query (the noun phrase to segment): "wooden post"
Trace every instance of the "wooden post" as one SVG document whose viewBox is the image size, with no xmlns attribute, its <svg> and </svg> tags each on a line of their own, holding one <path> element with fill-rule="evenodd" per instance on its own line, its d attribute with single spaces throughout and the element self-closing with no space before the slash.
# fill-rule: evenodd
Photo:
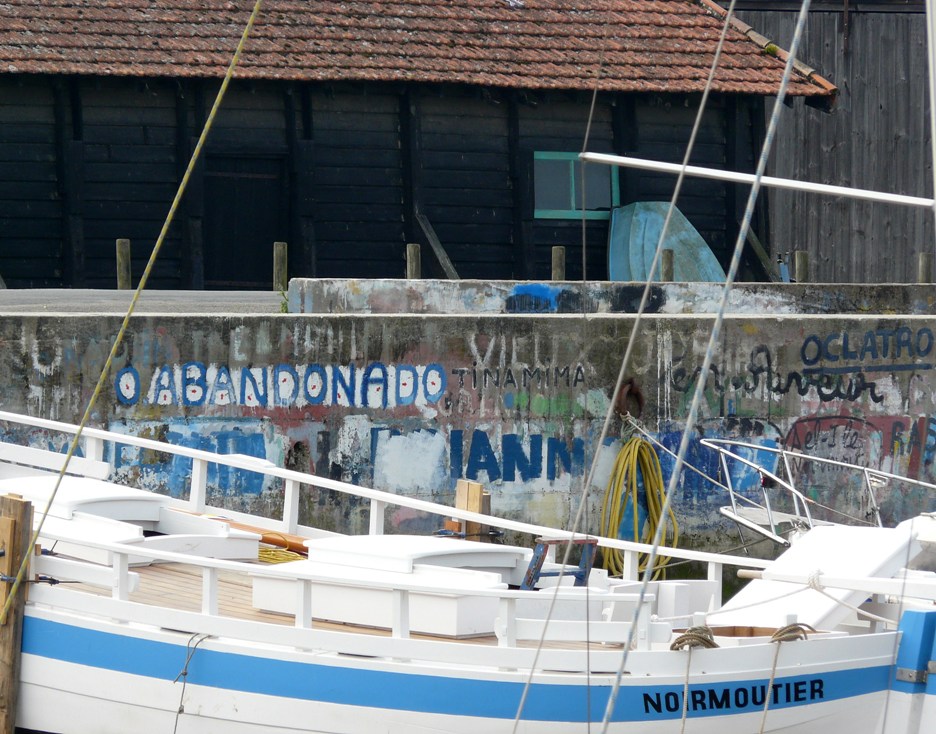
<svg viewBox="0 0 936 734">
<path fill-rule="evenodd" d="M 117 278 L 117 286 L 118 290 L 131 290 L 131 258 L 130 249 L 131 243 L 129 239 L 122 238 L 116 240 Z"/>
<path fill-rule="evenodd" d="M 490 514 L 490 493 L 483 490 L 481 483 L 460 479 L 456 485 L 455 508 L 485 514 Z M 445 522 L 445 526 L 447 530 L 464 533 L 465 537 L 472 540 L 489 540 L 484 535 L 487 528 L 479 523 L 454 520 Z"/>
<path fill-rule="evenodd" d="M 666 248 L 662 250 L 661 257 L 661 282 L 673 282 L 674 278 L 674 249 Z"/>
<path fill-rule="evenodd" d="M 564 281 L 566 277 L 565 272 L 565 267 L 566 255 L 564 246 L 554 246 L 552 249 L 551 276 L 553 281 Z"/>
<path fill-rule="evenodd" d="M 794 272 L 796 283 L 808 282 L 809 278 L 808 256 L 808 252 L 800 250 L 794 251 Z"/>
<path fill-rule="evenodd" d="M 917 283 L 922 284 L 928 284 L 933 283 L 933 277 L 934 253 L 920 253 L 918 257 L 918 264 Z"/>
<path fill-rule="evenodd" d="M 273 272 L 273 290 L 280 293 L 286 292 L 288 285 L 288 270 L 287 243 L 279 241 L 274 243 Z"/>
<path fill-rule="evenodd" d="M 419 243 L 408 243 L 406 246 L 406 279 L 421 279 L 421 252 Z"/>
<path fill-rule="evenodd" d="M 19 586 L 6 616 L 0 615 L 0 734 L 14 734 L 19 686 L 20 658 L 24 609 L 27 585 L 25 578 Z M 32 505 L 16 495 L 0 496 L 0 546 L 4 553 L 0 560 L 0 574 L 8 578 L 16 575 L 29 549 L 32 530 Z M 13 583 L 0 582 L 0 611 L 6 604 Z"/>
</svg>

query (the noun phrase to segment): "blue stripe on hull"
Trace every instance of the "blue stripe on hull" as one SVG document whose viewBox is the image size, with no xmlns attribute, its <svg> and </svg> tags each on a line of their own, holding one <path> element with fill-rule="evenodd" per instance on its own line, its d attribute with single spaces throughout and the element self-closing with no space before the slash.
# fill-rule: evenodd
<svg viewBox="0 0 936 734">
<path fill-rule="evenodd" d="M 200 648 L 188 665 L 188 684 L 301 700 L 447 715 L 513 719 L 523 688 L 523 683 L 379 671 L 273 659 Z M 27 616 L 23 627 L 23 653 L 106 670 L 170 681 L 177 679 L 187 655 L 186 646 L 97 631 Z M 770 710 L 834 701 L 881 691 L 888 687 L 890 669 L 886 665 L 812 675 L 778 678 L 771 690 Z M 560 684 L 534 684 L 530 690 L 523 716 L 525 720 L 568 722 L 600 721 L 607 702 L 607 688 Z M 691 686 L 689 712 L 691 717 L 732 715 L 763 710 L 767 679 Z M 624 686 L 620 690 L 613 721 L 660 721 L 681 718 L 683 686 Z"/>
</svg>

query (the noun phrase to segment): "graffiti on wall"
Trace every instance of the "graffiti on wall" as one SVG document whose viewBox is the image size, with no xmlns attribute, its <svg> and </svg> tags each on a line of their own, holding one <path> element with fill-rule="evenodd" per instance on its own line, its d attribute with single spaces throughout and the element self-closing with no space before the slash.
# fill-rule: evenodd
<svg viewBox="0 0 936 734">
<path fill-rule="evenodd" d="M 596 374 L 596 365 L 569 352 L 571 340 L 552 335 L 545 337 L 471 334 L 460 348 L 433 362 L 434 354 L 419 352 L 422 359 L 390 361 L 353 359 L 294 361 L 283 359 L 249 362 L 251 354 L 238 352 L 230 363 L 179 359 L 184 349 L 165 349 L 115 372 L 113 397 L 126 418 L 154 418 L 170 427 L 166 437 L 194 446 L 275 459 L 288 453 L 303 422 L 316 421 L 316 429 L 304 438 L 312 465 L 324 474 L 410 493 L 450 487 L 459 477 L 480 481 L 511 497 L 517 511 L 535 495 L 572 491 L 586 472 L 610 397 L 606 378 Z M 914 472 L 928 472 L 936 452 L 936 422 L 927 417 L 902 415 L 894 394 L 907 387 L 894 377 L 933 369 L 934 334 L 930 328 L 897 325 L 892 328 L 801 333 L 795 342 L 780 345 L 757 340 L 739 342 L 740 357 L 722 358 L 709 379 L 706 435 L 752 438 L 839 458 Z M 667 414 L 652 431 L 670 449 L 679 445 L 681 408 L 694 388 L 699 359 L 693 334 L 672 331 L 672 340 L 684 344 L 683 353 L 660 355 L 657 415 Z M 680 484 L 680 502 L 700 509 L 721 503 L 720 489 L 702 476 L 687 474 Z M 247 477 L 208 477 L 242 495 L 263 492 Z M 180 492 L 186 467 L 157 467 L 168 474 L 171 492 Z M 690 450 L 705 472 L 719 470 L 693 441 Z M 640 379 L 652 380 L 652 360 L 641 354 Z M 733 477 L 744 492 L 757 490 L 752 477 Z M 615 453 L 617 444 L 613 437 L 598 453 Z M 140 460 L 124 457 L 123 470 Z M 779 405 L 788 396 L 807 400 Z M 824 415 L 818 406 L 827 406 L 834 414 Z"/>
<path fill-rule="evenodd" d="M 748 359 L 741 369 L 733 373 L 725 367 L 713 366 L 707 386 L 709 393 L 718 396 L 736 395 L 753 396 L 762 391 L 781 397 L 791 392 L 802 397 L 813 395 L 822 402 L 842 401 L 855 402 L 865 398 L 876 404 L 885 402 L 885 390 L 873 376 L 880 373 L 889 377 L 895 373 L 916 373 L 933 369 L 934 332 L 928 327 L 913 328 L 902 326 L 897 328 L 868 330 L 859 334 L 842 331 L 806 335 L 798 349 L 800 368 L 785 370 L 776 365 L 775 349 L 766 344 L 758 344 L 751 349 Z M 672 386 L 677 391 L 687 395 L 694 390 L 700 368 L 688 368 L 681 363 L 687 359 L 697 359 L 693 353 L 674 358 L 672 373 Z"/>
</svg>

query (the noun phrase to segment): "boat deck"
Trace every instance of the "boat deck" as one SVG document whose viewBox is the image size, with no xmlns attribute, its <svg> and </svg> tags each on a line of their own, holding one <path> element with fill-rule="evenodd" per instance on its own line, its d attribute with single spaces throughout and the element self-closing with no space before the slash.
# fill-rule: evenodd
<svg viewBox="0 0 936 734">
<path fill-rule="evenodd" d="M 131 569 L 140 576 L 139 586 L 129 597 L 131 602 L 180 610 L 198 612 L 201 608 L 202 576 L 200 567 L 193 565 L 167 563 L 136 567 Z M 252 584 L 250 578 L 230 571 L 221 571 L 218 575 L 218 614 L 230 618 L 288 626 L 295 625 L 295 615 L 270 612 L 257 609 L 252 605 Z M 311 627 L 316 629 L 382 636 L 390 636 L 390 630 L 314 619 Z M 461 638 L 441 638 L 448 641 L 491 646 L 499 645 L 495 635 L 484 635 Z M 546 640 L 542 647 L 554 649 L 586 649 L 585 642 L 562 642 Z M 69 588 L 101 596 L 110 595 L 109 589 L 87 584 L 69 584 Z M 520 640 L 518 647 L 537 647 L 537 641 Z M 435 636 L 411 633 L 413 639 L 441 639 Z M 615 645 L 591 643 L 592 648 L 605 650 Z"/>
</svg>

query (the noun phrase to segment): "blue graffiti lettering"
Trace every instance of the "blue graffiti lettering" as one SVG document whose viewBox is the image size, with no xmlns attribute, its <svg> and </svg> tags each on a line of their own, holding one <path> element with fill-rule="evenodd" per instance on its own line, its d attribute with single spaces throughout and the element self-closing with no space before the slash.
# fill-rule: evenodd
<svg viewBox="0 0 936 734">
<path fill-rule="evenodd" d="M 932 369 L 934 365 L 918 361 L 930 355 L 936 339 L 929 328 L 923 327 L 915 330 L 907 326 L 902 326 L 895 329 L 879 329 L 866 331 L 860 337 L 846 332 L 833 332 L 821 337 L 817 335 L 808 335 L 801 345 L 800 356 L 804 365 L 808 368 L 804 373 L 827 372 L 835 373 Z M 845 361 L 858 364 L 835 366 L 817 366 L 820 362 L 833 363 Z M 902 361 L 898 363 L 874 364 L 874 360 L 889 358 Z"/>
<path fill-rule="evenodd" d="M 268 404 L 268 388 L 266 379 L 267 373 L 263 368 L 247 368 L 241 370 L 241 381 L 240 404 L 249 407 L 266 407 Z"/>
<path fill-rule="evenodd" d="M 129 405 L 136 405 L 140 397 L 140 377 L 138 372 L 133 366 L 127 366 L 118 371 L 115 381 L 115 390 L 117 398 L 122 404 Z"/>
<path fill-rule="evenodd" d="M 218 367 L 211 388 L 209 402 L 212 405 L 228 405 L 234 403 L 235 399 L 233 381 L 230 372 L 227 367 L 222 365 Z"/>
<path fill-rule="evenodd" d="M 206 370 L 205 365 L 199 362 L 190 362 L 183 365 L 182 370 L 182 391 L 181 396 L 183 405 L 188 406 L 196 406 L 203 405 L 207 397 L 207 389 Z"/>
<path fill-rule="evenodd" d="M 466 470 L 466 477 L 471 480 L 477 481 L 482 471 L 487 472 L 487 481 L 496 482 L 502 477 L 497 457 L 492 447 L 487 434 L 479 430 L 473 431 Z"/>
<path fill-rule="evenodd" d="M 278 406 L 287 406 L 293 404 L 298 396 L 300 379 L 297 372 L 292 366 L 285 364 L 279 364 L 274 368 L 273 375 L 273 396 L 274 404 Z"/>
</svg>

